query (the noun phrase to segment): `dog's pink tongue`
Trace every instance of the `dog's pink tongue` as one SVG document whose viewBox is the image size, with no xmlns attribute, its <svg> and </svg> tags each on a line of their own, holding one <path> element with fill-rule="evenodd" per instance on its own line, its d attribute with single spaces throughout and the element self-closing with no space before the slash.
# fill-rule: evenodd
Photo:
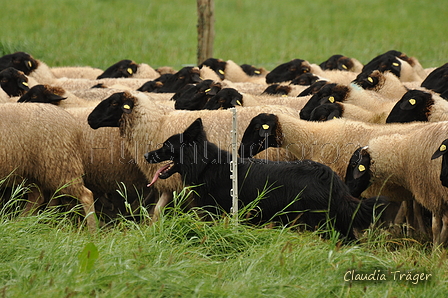
<svg viewBox="0 0 448 298">
<path fill-rule="evenodd" d="M 146 186 L 148 187 L 152 186 L 159 178 L 159 174 L 165 170 L 170 167 L 170 164 L 166 164 L 166 165 L 158 169 L 152 179 L 152 181 Z"/>
</svg>

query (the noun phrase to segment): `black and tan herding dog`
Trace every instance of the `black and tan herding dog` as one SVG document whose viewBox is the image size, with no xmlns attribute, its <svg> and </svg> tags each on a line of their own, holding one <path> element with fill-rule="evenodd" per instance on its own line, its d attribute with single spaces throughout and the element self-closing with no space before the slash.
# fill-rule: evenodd
<svg viewBox="0 0 448 298">
<path fill-rule="evenodd" d="M 350 195 L 347 187 L 335 173 L 327 166 L 313 161 L 307 160 L 292 163 L 288 162 L 267 162 L 263 160 L 239 158 L 238 163 L 238 197 L 241 205 L 245 206 L 255 200 L 264 192 L 263 198 L 257 204 L 259 212 L 252 218 L 252 223 L 258 224 L 270 221 L 278 222 L 285 224 L 297 221 L 304 224 L 309 228 L 313 229 L 321 225 L 329 219 L 334 223 L 334 228 L 348 239 L 355 239 L 353 229 L 366 229 L 372 221 L 377 202 L 375 198 L 362 201 Z M 166 179 L 178 171 L 186 185 L 194 186 L 195 205 L 206 208 L 214 207 L 208 210 L 215 212 L 230 212 L 232 202 L 230 190 L 232 184 L 230 176 L 230 166 L 231 154 L 218 148 L 215 144 L 208 142 L 201 119 L 197 118 L 183 133 L 174 135 L 167 139 L 160 149 L 146 153 L 145 158 L 150 163 L 156 163 L 168 161 L 157 173 L 152 182 L 153 183 L 159 178 Z"/>
</svg>

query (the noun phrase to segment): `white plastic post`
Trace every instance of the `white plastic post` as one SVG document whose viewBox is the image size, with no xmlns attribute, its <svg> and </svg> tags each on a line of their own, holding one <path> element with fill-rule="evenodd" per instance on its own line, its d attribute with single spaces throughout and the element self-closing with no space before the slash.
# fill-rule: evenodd
<svg viewBox="0 0 448 298">
<path fill-rule="evenodd" d="M 230 163 L 230 169 L 231 173 L 230 177 L 232 180 L 232 190 L 231 188 L 232 206 L 231 213 L 236 223 L 238 218 L 238 174 L 237 172 L 238 168 L 237 135 L 237 113 L 236 108 L 232 108 L 233 117 L 232 120 L 232 128 L 231 132 L 232 148 L 232 159 Z"/>
</svg>

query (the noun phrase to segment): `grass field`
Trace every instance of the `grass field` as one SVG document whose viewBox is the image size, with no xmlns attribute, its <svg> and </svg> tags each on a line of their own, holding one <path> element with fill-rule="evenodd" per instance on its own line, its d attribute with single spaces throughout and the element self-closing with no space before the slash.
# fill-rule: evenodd
<svg viewBox="0 0 448 298">
<path fill-rule="evenodd" d="M 341 245 L 336 233 L 330 229 L 330 236 L 324 240 L 319 235 L 323 230 L 316 232 L 299 232 L 290 228 L 254 228 L 244 225 L 235 225 L 227 219 L 218 219 L 214 223 L 198 221 L 193 212 L 182 212 L 177 206 L 168 209 L 158 222 L 151 225 L 120 219 L 112 226 L 104 227 L 95 235 L 88 234 L 86 230 L 78 228 L 77 217 L 73 211 L 63 212 L 48 209 L 36 216 L 18 217 L 8 207 L 0 210 L 0 296 L 5 297 L 130 297 L 443 297 L 448 289 L 446 282 L 448 278 L 447 254 L 445 249 L 435 249 L 411 239 L 390 237 L 386 232 L 373 229 L 368 231 L 358 244 Z M 362 282 L 358 278 L 368 278 Z"/>
<path fill-rule="evenodd" d="M 238 63 L 248 63 L 270 68 L 294 58 L 304 59 L 317 64 L 334 54 L 344 54 L 366 63 L 375 56 L 391 49 L 396 49 L 418 58 L 424 67 L 437 67 L 448 61 L 448 40 L 446 36 L 448 7 L 443 0 L 425 1 L 380 0 L 364 1 L 351 0 L 341 1 L 303 1 L 285 0 L 274 3 L 268 0 L 228 0 L 215 2 L 215 32 L 214 57 L 227 60 L 231 59 Z M 178 69 L 186 64 L 196 64 L 197 38 L 196 24 L 197 20 L 196 1 L 189 0 L 165 1 L 132 0 L 125 3 L 118 0 L 18 0 L 2 3 L 2 17 L 3 29 L 0 38 L 0 54 L 23 50 L 52 66 L 87 65 L 104 68 L 122 59 L 131 59 L 139 63 L 144 62 L 154 67 L 169 65 Z"/>
<path fill-rule="evenodd" d="M 448 291 L 448 266 L 446 249 L 434 249 L 429 245 L 410 238 L 399 238 L 379 230 L 370 230 L 359 244 L 340 245 L 336 237 L 321 239 L 318 233 L 298 232 L 289 228 L 254 228 L 242 225 L 232 226 L 223 218 L 212 224 L 197 221 L 194 214 L 170 209 L 155 226 L 121 219 L 114 226 L 103 228 L 95 235 L 88 234 L 86 229 L 79 229 L 76 212 L 60 213 L 49 210 L 35 216 L 21 217 L 3 207 L 0 212 L 0 297 L 322 297 L 444 297 Z M 366 63 L 375 56 L 391 49 L 396 49 L 418 58 L 424 67 L 436 67 L 448 62 L 448 39 L 446 35 L 448 7 L 444 1 L 346 0 L 322 1 L 215 0 L 216 22 L 215 57 L 272 68 L 293 58 L 301 58 L 317 64 L 333 54 L 345 54 Z M 14 0 L 1 3 L 2 32 L 0 36 L 0 55 L 18 51 L 26 51 L 51 66 L 87 65 L 104 69 L 121 59 L 130 59 L 157 67 L 167 65 L 179 68 L 187 64 L 196 64 L 196 2 L 183 0 L 174 1 L 64 0 Z M 354 281 L 358 273 L 376 280 Z"/>
</svg>

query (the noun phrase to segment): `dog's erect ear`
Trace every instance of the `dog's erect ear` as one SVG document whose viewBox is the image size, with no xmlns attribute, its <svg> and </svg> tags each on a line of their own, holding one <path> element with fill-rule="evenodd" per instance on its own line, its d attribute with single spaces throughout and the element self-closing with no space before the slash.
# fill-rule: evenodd
<svg viewBox="0 0 448 298">
<path fill-rule="evenodd" d="M 443 155 L 447 152 L 448 146 L 448 139 L 446 139 L 446 141 L 445 139 L 436 151 L 435 151 L 431 158 L 431 160 L 435 159 Z"/>
<path fill-rule="evenodd" d="M 184 131 L 183 136 L 185 141 L 193 141 L 198 140 L 199 136 L 204 133 L 203 127 L 202 120 L 201 118 L 198 118 Z"/>
</svg>

